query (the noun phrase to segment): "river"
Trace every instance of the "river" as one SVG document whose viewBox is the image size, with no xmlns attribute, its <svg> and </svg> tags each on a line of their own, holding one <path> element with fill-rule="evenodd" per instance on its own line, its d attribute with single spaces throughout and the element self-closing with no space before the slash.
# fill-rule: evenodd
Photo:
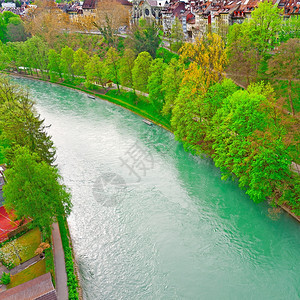
<svg viewBox="0 0 300 300">
<path fill-rule="evenodd" d="M 88 98 L 86 94 L 51 84 L 27 79 L 17 79 L 19 83 L 28 87 L 37 109 L 46 123 L 52 125 L 49 131 L 57 148 L 57 163 L 65 183 L 71 190 L 74 207 L 68 220 L 79 270 L 84 299 L 92 300 L 99 299 L 253 299 L 300 299 L 300 237 L 299 224 L 285 213 L 275 211 L 266 204 L 254 204 L 236 182 L 222 181 L 220 172 L 209 158 L 195 157 L 184 151 L 182 146 L 175 141 L 172 134 L 159 127 L 146 125 L 139 116 L 105 101 Z"/>
</svg>

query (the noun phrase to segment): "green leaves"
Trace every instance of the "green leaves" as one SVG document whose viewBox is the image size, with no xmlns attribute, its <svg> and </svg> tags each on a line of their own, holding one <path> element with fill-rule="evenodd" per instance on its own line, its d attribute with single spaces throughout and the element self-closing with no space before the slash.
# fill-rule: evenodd
<svg viewBox="0 0 300 300">
<path fill-rule="evenodd" d="M 55 51 L 54 49 L 50 49 L 48 53 L 48 67 L 50 75 L 50 80 L 55 82 L 56 81 L 60 78 L 62 77 L 60 66 L 60 54 Z"/>
<path fill-rule="evenodd" d="M 159 32 L 159 28 L 155 22 L 149 22 L 144 19 L 141 19 L 139 25 L 134 26 L 132 31 L 128 37 L 127 42 L 130 46 L 135 52 L 137 54 L 144 52 L 148 52 L 153 58 L 155 58 L 156 52 L 161 42 L 161 38 Z"/>
<path fill-rule="evenodd" d="M 73 72 L 72 66 L 74 62 L 74 50 L 67 46 L 63 48 L 62 48 L 60 56 L 61 56 L 60 67 L 60 69 L 63 74 L 64 79 L 68 82 L 72 82 L 74 79 L 74 70 Z"/>
<path fill-rule="evenodd" d="M 162 108 L 164 103 L 164 93 L 162 89 L 162 84 L 164 71 L 167 65 L 162 61 L 164 60 L 160 58 L 156 58 L 158 59 L 153 60 L 151 65 L 150 68 L 150 72 L 151 74 L 148 79 L 148 84 L 149 96 L 150 102 L 152 102 L 155 108 L 160 112 Z"/>
<path fill-rule="evenodd" d="M 34 111 L 33 106 L 34 103 L 28 98 L 28 93 L 17 86 L 12 84 L 7 80 L 3 78 L 0 78 L 0 113 L 2 117 L 0 120 L 0 132 L 1 134 L 0 139 L 7 150 L 5 151 L 6 161 L 9 165 L 14 158 L 14 151 L 17 146 L 27 146 L 32 152 L 36 152 L 38 155 L 40 160 L 42 160 L 49 164 L 53 163 L 55 159 L 55 150 L 50 136 L 46 132 L 46 127 L 44 124 L 44 120 L 41 120 L 39 115 Z"/>
<path fill-rule="evenodd" d="M 37 154 L 32 153 L 27 147 L 19 148 L 15 151 L 15 158 L 10 169 L 5 172 L 7 183 L 3 188 L 5 200 L 5 207 L 9 210 L 14 209 L 18 218 L 32 218 L 34 224 L 39 226 L 47 234 L 51 233 L 50 227 L 56 217 L 70 214 L 71 206 L 70 195 L 66 190 L 65 186 L 59 184 L 60 177 L 56 168 L 48 165 L 44 162 L 39 162 Z"/>
<path fill-rule="evenodd" d="M 119 78 L 119 64 L 120 58 L 119 54 L 115 48 L 111 47 L 110 47 L 106 54 L 106 58 L 104 63 L 106 74 L 107 74 L 107 78 L 115 83 L 116 83 L 119 92 L 119 83 L 120 85 Z"/>
<path fill-rule="evenodd" d="M 2 13 L 0 13 L 0 42 L 6 43 L 6 42 L 10 41 L 10 35 L 8 32 L 8 27 L 11 25 L 17 26 L 19 25 L 23 26 L 22 20 L 21 20 L 20 16 L 17 15 L 9 11 L 5 11 Z"/>
<path fill-rule="evenodd" d="M 260 53 L 264 53 L 273 48 L 277 43 L 276 36 L 277 32 L 280 30 L 282 21 L 281 14 L 281 10 L 275 5 L 270 1 L 264 1 L 259 3 L 257 8 L 251 13 L 251 19 L 249 20 L 250 32 L 249 30 L 250 35 L 249 38 L 255 42 L 256 47 L 258 47 Z"/>
<path fill-rule="evenodd" d="M 207 136 L 214 140 L 212 147 L 215 151 L 213 156 L 217 166 L 224 166 L 233 174 L 239 178 L 239 184 L 241 188 L 247 188 L 246 192 L 254 202 L 264 201 L 267 196 L 276 203 L 280 198 L 280 185 L 291 177 L 291 172 L 289 169 L 291 162 L 291 158 L 288 150 L 278 132 L 282 132 L 279 127 L 279 122 L 269 117 L 270 111 L 269 107 L 272 103 L 271 91 L 269 86 L 264 86 L 259 84 L 250 86 L 247 91 L 237 91 L 225 99 L 224 104 L 217 112 L 212 120 L 212 129 Z"/>
<path fill-rule="evenodd" d="M 119 73 L 121 85 L 132 88 L 133 87 L 132 70 L 134 65 L 135 55 L 134 51 L 131 49 L 125 49 L 123 57 L 121 58 L 120 65 Z"/>
<path fill-rule="evenodd" d="M 105 69 L 104 64 L 97 55 L 93 55 L 95 56 L 91 57 L 85 66 L 84 70 L 85 70 L 86 77 L 86 81 L 85 85 L 89 88 L 91 88 L 95 83 L 99 84 L 103 87 L 104 87 L 108 79 L 107 78 L 107 73 Z"/>
<path fill-rule="evenodd" d="M 83 80 L 83 79 L 79 77 L 83 77 L 85 75 L 84 68 L 87 63 L 89 59 L 89 57 L 87 53 L 81 48 L 80 48 L 74 52 L 73 59 L 74 61 L 72 65 L 72 69 L 74 73 L 75 77 L 76 76 L 78 77 L 76 78 L 79 82 Z"/>
<path fill-rule="evenodd" d="M 78 298 L 78 294 L 77 290 L 78 286 L 78 281 L 75 275 L 75 272 L 73 259 L 72 250 L 70 246 L 69 235 L 68 231 L 66 228 L 66 219 L 62 216 L 58 217 L 58 222 L 61 235 L 62 243 L 64 251 L 65 257 L 65 261 L 67 277 L 67 283 L 69 294 L 69 300 L 77 300 Z"/>
<path fill-rule="evenodd" d="M 132 70 L 132 76 L 134 89 L 145 92 L 148 92 L 148 79 L 151 73 L 150 72 L 150 67 L 152 62 L 152 58 L 150 54 L 147 52 L 141 52 L 138 56 L 134 62 L 134 66 Z"/>
<path fill-rule="evenodd" d="M 177 59 L 176 58 L 172 58 L 170 62 L 166 67 L 163 74 L 162 82 L 162 86 L 161 88 L 164 94 L 164 101 L 165 103 L 163 107 L 162 114 L 164 115 L 168 115 L 172 111 L 174 104 L 175 99 L 178 95 L 180 87 L 183 77 L 183 71 L 184 67 L 182 63 Z"/>
</svg>

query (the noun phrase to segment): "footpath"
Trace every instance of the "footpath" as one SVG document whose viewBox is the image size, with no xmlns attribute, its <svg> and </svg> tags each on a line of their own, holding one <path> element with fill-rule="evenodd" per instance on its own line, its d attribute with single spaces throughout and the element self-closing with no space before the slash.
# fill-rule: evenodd
<svg viewBox="0 0 300 300">
<path fill-rule="evenodd" d="M 55 269 L 55 275 L 56 289 L 58 300 L 68 300 L 68 296 L 67 277 L 65 266 L 65 261 L 64 252 L 61 239 L 58 223 L 54 223 L 52 226 L 52 232 L 53 250 Z"/>
</svg>

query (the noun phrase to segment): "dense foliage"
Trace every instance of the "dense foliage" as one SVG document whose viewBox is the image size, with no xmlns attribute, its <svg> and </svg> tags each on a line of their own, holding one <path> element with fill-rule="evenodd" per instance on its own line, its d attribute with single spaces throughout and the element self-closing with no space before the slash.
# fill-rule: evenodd
<svg viewBox="0 0 300 300">
<path fill-rule="evenodd" d="M 55 152 L 51 138 L 46 132 L 46 128 L 44 122 L 34 110 L 33 103 L 28 96 L 28 92 L 13 84 L 7 78 L 0 78 L 0 110 L 1 114 L 0 127 L 0 153 L 1 163 L 6 163 L 8 167 L 5 173 L 6 183 L 3 188 L 5 200 L 5 207 L 9 210 L 14 210 L 17 218 L 29 218 L 33 220 L 31 226 L 39 226 L 46 236 L 49 236 L 51 232 L 50 227 L 57 216 L 69 214 L 71 209 L 70 194 L 66 191 L 66 187 L 60 183 L 61 178 L 56 167 L 52 165 L 55 159 Z"/>
<path fill-rule="evenodd" d="M 61 185 L 59 182 L 60 177 L 56 168 L 43 161 L 39 163 L 39 158 L 36 153 L 32 153 L 28 148 L 24 147 L 16 149 L 14 159 L 11 167 L 5 173 L 7 182 L 3 188 L 5 199 L 5 206 L 9 211 L 14 209 L 18 219 L 23 218 L 30 218 L 34 221 L 30 222 L 32 226 L 38 225 L 48 236 L 51 234 L 51 226 L 57 216 L 64 215 L 65 213 L 69 214 L 71 208 L 70 195 L 66 190 L 65 186 Z"/>
<path fill-rule="evenodd" d="M 5 11 L 2 13 L 0 13 L 0 42 L 7 43 L 5 42 L 12 41 L 10 42 L 22 41 L 26 40 L 27 36 L 25 32 L 25 30 L 23 22 L 19 16 L 15 14 L 10 11 Z"/>
<path fill-rule="evenodd" d="M 72 250 L 70 246 L 69 233 L 66 227 L 66 221 L 63 217 L 59 217 L 58 220 L 59 227 L 61 235 L 62 243 L 64 251 L 65 257 L 65 261 L 67 277 L 67 283 L 69 294 L 69 300 L 75 300 L 79 299 L 77 289 L 78 285 L 78 281 L 75 275 L 74 264 L 73 259 Z"/>
<path fill-rule="evenodd" d="M 1 277 L 0 282 L 0 283 L 4 285 L 8 285 L 11 281 L 11 278 L 10 273 L 5 273 L 4 271 Z"/>
</svg>

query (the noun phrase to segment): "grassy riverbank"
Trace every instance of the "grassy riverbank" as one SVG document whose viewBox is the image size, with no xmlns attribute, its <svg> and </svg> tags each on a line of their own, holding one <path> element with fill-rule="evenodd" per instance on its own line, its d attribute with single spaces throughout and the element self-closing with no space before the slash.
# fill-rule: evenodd
<svg viewBox="0 0 300 300">
<path fill-rule="evenodd" d="M 131 111 L 141 116 L 142 117 L 150 120 L 156 124 L 170 131 L 171 131 L 170 118 L 164 117 L 158 112 L 152 104 L 148 102 L 147 98 L 143 96 L 137 96 L 132 92 L 121 91 L 119 92 L 116 90 L 110 90 L 106 92 L 103 90 L 90 90 L 83 87 L 65 83 L 56 83 L 63 86 L 71 88 L 82 91 L 89 94 L 102 99 L 102 100 L 106 100 Z"/>
<path fill-rule="evenodd" d="M 138 96 L 132 92 L 128 92 L 124 90 L 120 90 L 120 92 L 111 89 L 107 91 L 103 89 L 92 90 L 88 89 L 81 85 L 80 86 L 69 83 L 63 82 L 52 82 L 37 76 L 33 76 L 21 73 L 4 73 L 14 76 L 19 77 L 19 76 L 28 78 L 36 80 L 44 81 L 59 85 L 73 89 L 81 91 L 98 98 L 108 101 L 124 108 L 131 111 L 136 114 L 142 117 L 150 120 L 157 125 L 171 132 L 170 117 L 165 117 L 161 115 L 159 111 L 150 103 L 146 97 L 142 96 Z"/>
</svg>

